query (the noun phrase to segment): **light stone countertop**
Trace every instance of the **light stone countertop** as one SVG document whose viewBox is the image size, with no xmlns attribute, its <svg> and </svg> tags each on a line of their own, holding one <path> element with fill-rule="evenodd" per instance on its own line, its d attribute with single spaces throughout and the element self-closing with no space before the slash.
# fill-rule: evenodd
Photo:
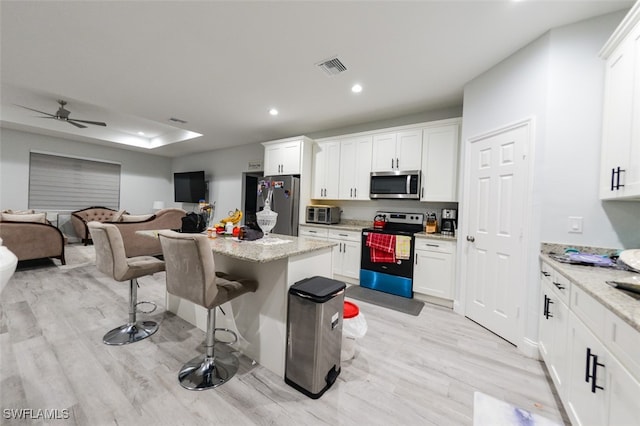
<svg viewBox="0 0 640 426">
<path fill-rule="evenodd" d="M 540 259 L 551 265 L 555 269 L 562 275 L 593 297 L 613 313 L 619 317 L 638 331 L 640 331 L 640 300 L 636 300 L 631 296 L 606 284 L 605 281 L 612 280 L 621 280 L 638 274 L 633 272 L 610 268 L 590 266 L 585 266 L 563 263 L 555 260 L 545 253 L 540 253 Z"/>
<path fill-rule="evenodd" d="M 265 263 L 323 249 L 332 247 L 338 244 L 330 241 L 316 240 L 311 238 L 274 234 L 269 234 L 269 237 L 251 241 L 239 240 L 236 238 L 228 236 L 217 236 L 214 238 L 209 238 L 210 245 L 214 254 L 219 254 L 246 261 L 252 262 Z M 154 238 L 158 238 L 158 230 L 140 230 L 135 233 Z"/>
<path fill-rule="evenodd" d="M 313 227 L 321 229 L 335 229 L 347 231 L 355 231 L 359 232 L 363 229 L 372 227 L 372 221 L 345 220 L 337 224 L 329 225 L 308 223 L 300 224 L 303 226 Z M 428 234 L 423 231 L 415 234 L 415 238 L 423 238 L 453 241 L 457 241 L 456 236 L 445 236 L 440 233 Z"/>
<path fill-rule="evenodd" d="M 214 254 L 219 254 L 251 262 L 265 263 L 327 248 L 337 245 L 337 243 L 309 238 L 275 234 L 269 234 L 269 237 L 253 241 L 236 240 L 236 238 L 224 237 L 209 238 L 210 245 Z M 290 241 L 286 243 L 280 243 L 284 241 Z M 270 244 L 271 242 L 279 244 Z"/>
</svg>

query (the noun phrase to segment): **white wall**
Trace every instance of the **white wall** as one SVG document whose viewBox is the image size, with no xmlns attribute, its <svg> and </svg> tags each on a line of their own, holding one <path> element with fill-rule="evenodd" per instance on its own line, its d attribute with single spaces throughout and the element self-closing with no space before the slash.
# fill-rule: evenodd
<svg viewBox="0 0 640 426">
<path fill-rule="evenodd" d="M 552 30 L 466 85 L 464 95 L 462 143 L 463 157 L 466 150 L 466 140 L 514 122 L 533 117 L 536 126 L 533 141 L 533 179 L 531 183 L 531 202 L 525 311 L 525 337 L 537 342 L 538 302 L 538 256 L 540 241 L 592 246 L 623 248 L 640 246 L 639 223 L 640 203 L 603 203 L 598 200 L 598 183 L 604 72 L 604 62 L 597 57 L 598 52 L 625 14 L 615 13 Z M 583 234 L 568 234 L 567 229 L 567 216 L 583 216 L 585 221 Z M 462 271 L 458 271 L 458 294 L 464 294 Z M 462 216 L 465 208 L 461 204 Z"/>
<path fill-rule="evenodd" d="M 261 144 L 251 144 L 236 147 L 217 150 L 175 158 L 173 160 L 171 166 L 173 172 L 180 172 L 204 170 L 206 178 L 209 182 L 208 189 L 208 201 L 215 204 L 214 218 L 218 220 L 226 216 L 228 212 L 237 209 L 243 209 L 242 202 L 243 172 L 249 172 L 249 162 L 259 161 L 263 163 L 264 149 Z M 197 210 L 197 205 L 184 203 L 182 207 L 188 210 Z"/>
<path fill-rule="evenodd" d="M 153 201 L 158 200 L 164 201 L 167 207 L 174 206 L 171 182 L 171 159 L 154 155 L 112 148 L 104 146 L 2 128 L 0 134 L 1 167 L 0 172 L 0 210 L 9 209 L 28 209 L 29 161 L 30 150 L 90 159 L 121 163 L 121 182 L 120 207 L 126 209 L 131 213 L 151 213 Z"/>
<path fill-rule="evenodd" d="M 615 13 L 554 30 L 550 35 L 550 62 L 551 70 L 549 82 L 547 118 L 549 125 L 547 130 L 542 177 L 543 201 L 542 208 L 541 241 L 580 245 L 617 248 L 640 248 L 640 202 L 599 201 L 600 148 L 602 131 L 602 118 L 604 70 L 604 61 L 596 55 L 625 14 Z M 584 217 L 583 234 L 568 233 L 568 216 Z"/>
</svg>

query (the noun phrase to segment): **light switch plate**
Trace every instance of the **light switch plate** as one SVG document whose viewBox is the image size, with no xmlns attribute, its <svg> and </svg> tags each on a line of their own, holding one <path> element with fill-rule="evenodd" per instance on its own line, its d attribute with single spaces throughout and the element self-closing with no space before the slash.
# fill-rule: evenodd
<svg viewBox="0 0 640 426">
<path fill-rule="evenodd" d="M 568 232 L 571 233 L 582 233 L 583 231 L 583 217 L 570 216 L 569 218 L 568 216 Z"/>
</svg>

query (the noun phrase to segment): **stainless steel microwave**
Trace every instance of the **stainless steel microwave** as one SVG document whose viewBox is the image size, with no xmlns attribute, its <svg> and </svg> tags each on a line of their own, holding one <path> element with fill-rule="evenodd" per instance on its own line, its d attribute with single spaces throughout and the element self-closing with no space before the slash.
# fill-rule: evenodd
<svg viewBox="0 0 640 426">
<path fill-rule="evenodd" d="M 413 171 L 405 171 L 371 172 L 370 189 L 370 199 L 420 199 L 420 185 L 421 171 Z"/>
<path fill-rule="evenodd" d="M 325 205 L 310 205 L 306 207 L 306 223 L 329 224 L 336 224 L 340 222 L 340 215 L 341 211 L 339 207 L 335 206 Z"/>
</svg>

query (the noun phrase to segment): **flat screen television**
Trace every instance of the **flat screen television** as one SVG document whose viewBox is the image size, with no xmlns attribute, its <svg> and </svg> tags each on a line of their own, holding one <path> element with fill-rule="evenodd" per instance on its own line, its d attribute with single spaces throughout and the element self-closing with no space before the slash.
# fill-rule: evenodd
<svg viewBox="0 0 640 426">
<path fill-rule="evenodd" d="M 195 171 L 191 172 L 184 172 L 174 173 L 174 192 L 175 202 L 197 203 L 202 199 L 206 199 L 206 187 L 204 171 Z"/>
</svg>

